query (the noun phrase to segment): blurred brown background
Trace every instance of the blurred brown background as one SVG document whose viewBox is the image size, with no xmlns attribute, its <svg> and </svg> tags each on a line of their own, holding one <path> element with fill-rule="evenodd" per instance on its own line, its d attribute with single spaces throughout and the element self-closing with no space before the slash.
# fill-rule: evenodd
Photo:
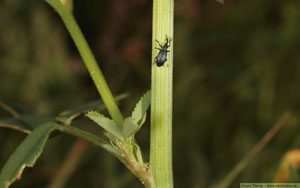
<svg viewBox="0 0 300 188">
<path fill-rule="evenodd" d="M 289 150 L 300 147 L 299 124 L 300 96 L 300 1 L 294 0 L 229 0 L 223 5 L 212 0 L 175 0 L 174 71 L 174 126 L 173 137 L 174 175 L 175 187 L 188 187 L 203 188 L 223 178 L 233 167 L 259 140 L 268 131 L 284 112 L 288 111 L 292 112 L 292 118 L 286 125 L 240 175 L 232 187 L 237 187 L 240 182 L 271 182 L 279 169 L 281 157 Z M 43 1 L 0 0 L 0 99 L 28 113 L 49 114 L 58 114 L 60 111 L 100 98 L 71 39 L 58 15 Z M 94 53 L 114 95 L 130 92 L 130 96 L 121 102 L 120 106 L 124 115 L 129 115 L 136 102 L 143 93 L 150 88 L 151 64 L 152 1 L 141 0 L 89 1 L 74 0 L 74 14 Z M 89 145 L 66 186 L 72 188 L 94 187 L 115 188 L 139 188 L 143 186 L 123 165 L 105 151 Z M 67 135 L 60 135 L 48 141 L 46 148 L 34 168 L 26 169 L 21 181 L 14 183 L 12 187 L 44 187 L 50 183 L 76 139 Z M 2 168 L 9 156 L 26 135 L 6 128 L 0 128 L 0 168 Z M 147 159 L 149 154 L 149 115 L 146 124 L 136 136 Z M 88 126 L 93 123 L 82 117 L 73 123 Z M 0 109 L 0 119 L 9 115 Z"/>
</svg>

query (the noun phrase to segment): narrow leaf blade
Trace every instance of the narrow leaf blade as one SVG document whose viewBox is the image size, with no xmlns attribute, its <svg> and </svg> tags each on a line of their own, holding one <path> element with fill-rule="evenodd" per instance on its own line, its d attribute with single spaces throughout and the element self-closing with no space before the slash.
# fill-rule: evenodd
<svg viewBox="0 0 300 188">
<path fill-rule="evenodd" d="M 53 128 L 54 123 L 50 122 L 47 122 L 40 126 L 36 129 L 29 135 L 27 137 L 17 148 L 13 154 L 12 154 L 7 162 L 3 168 L 0 175 L 0 187 L 6 188 L 13 183 L 16 179 L 20 179 L 23 171 L 25 167 L 32 167 L 35 163 L 37 159 L 40 155 L 49 136 Z"/>
</svg>

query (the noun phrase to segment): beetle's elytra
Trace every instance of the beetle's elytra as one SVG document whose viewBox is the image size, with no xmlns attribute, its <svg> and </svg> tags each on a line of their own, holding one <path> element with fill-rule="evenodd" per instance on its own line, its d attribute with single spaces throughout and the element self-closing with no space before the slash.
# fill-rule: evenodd
<svg viewBox="0 0 300 188">
<path fill-rule="evenodd" d="M 162 46 L 159 42 L 160 41 L 155 40 L 158 44 L 161 47 L 159 48 L 155 48 L 159 50 L 160 50 L 158 54 L 155 58 L 155 62 L 158 67 L 163 66 L 164 64 L 167 60 L 167 54 L 169 51 L 170 50 L 166 50 L 172 45 L 170 44 L 171 40 L 170 39 L 169 41 L 167 37 L 167 42 Z"/>
</svg>

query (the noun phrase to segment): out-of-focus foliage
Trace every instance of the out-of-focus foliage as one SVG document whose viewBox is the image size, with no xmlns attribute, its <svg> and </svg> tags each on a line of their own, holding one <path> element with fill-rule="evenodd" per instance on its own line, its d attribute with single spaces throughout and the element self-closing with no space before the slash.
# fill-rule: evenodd
<svg viewBox="0 0 300 188">
<path fill-rule="evenodd" d="M 278 183 L 285 182 L 292 182 L 297 183 L 300 181 L 299 176 L 299 172 L 298 174 L 300 162 L 300 150 L 298 149 L 294 150 L 292 150 L 286 153 L 283 158 L 281 162 L 281 166 L 276 175 L 274 179 L 274 182 L 280 182 Z M 294 170 L 295 173 L 294 178 L 292 174 Z"/>
<path fill-rule="evenodd" d="M 250 164 L 234 183 L 233 187 L 237 187 L 240 182 L 272 182 L 278 170 L 281 158 L 287 151 L 300 147 L 299 124 L 300 98 L 300 1 L 292 0 L 273 0 L 255 1 L 229 0 L 223 5 L 212 0 L 175 0 L 174 68 L 174 145 L 174 178 L 176 187 L 204 187 L 223 178 L 233 167 L 272 126 L 285 111 L 291 111 L 293 118 Z M 27 113 L 56 114 L 62 110 L 98 98 L 98 94 L 80 58 L 59 17 L 42 1 L 25 1 L 3 0 L 0 5 L 0 99 L 24 109 Z M 126 118 L 130 114 L 134 104 L 143 93 L 150 88 L 152 1 L 135 0 L 131 1 L 92 1 L 74 1 L 74 13 L 87 39 L 114 94 L 130 92 L 131 96 L 120 104 Z M 83 155 L 79 165 L 69 181 L 66 187 L 105 187 L 110 188 L 143 187 L 117 160 L 105 152 L 90 146 Z M 25 170 L 21 181 L 13 185 L 16 187 L 44 187 L 50 183 L 75 140 L 69 136 L 58 136 L 49 141 L 44 152 L 34 168 Z M 0 131 L 0 169 L 8 158 L 25 135 L 3 127 Z M 137 135 L 137 141 L 141 144 L 145 157 L 149 154 L 149 119 Z M 9 116 L 4 111 L 0 111 L 0 119 Z M 78 121 L 74 122 L 86 126 L 88 121 Z"/>
</svg>

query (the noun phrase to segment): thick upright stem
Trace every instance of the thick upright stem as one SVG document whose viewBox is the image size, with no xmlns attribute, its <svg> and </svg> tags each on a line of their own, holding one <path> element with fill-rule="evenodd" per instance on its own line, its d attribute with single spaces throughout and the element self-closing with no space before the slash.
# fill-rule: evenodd
<svg viewBox="0 0 300 188">
<path fill-rule="evenodd" d="M 153 28 L 152 51 L 152 60 L 153 64 L 152 69 L 152 85 L 151 92 L 152 90 L 151 111 L 151 142 L 150 165 L 154 183 L 154 187 L 159 188 L 173 188 L 172 155 L 172 105 L 173 59 L 173 40 L 174 42 L 173 33 L 174 9 L 174 4 L 173 0 L 153 0 Z M 154 41 L 157 40 L 163 45 L 167 42 L 167 37 L 171 41 L 167 58 L 167 60 L 164 65 L 159 67 L 155 63 L 155 58 L 160 50 L 154 49 L 160 46 Z"/>
</svg>

